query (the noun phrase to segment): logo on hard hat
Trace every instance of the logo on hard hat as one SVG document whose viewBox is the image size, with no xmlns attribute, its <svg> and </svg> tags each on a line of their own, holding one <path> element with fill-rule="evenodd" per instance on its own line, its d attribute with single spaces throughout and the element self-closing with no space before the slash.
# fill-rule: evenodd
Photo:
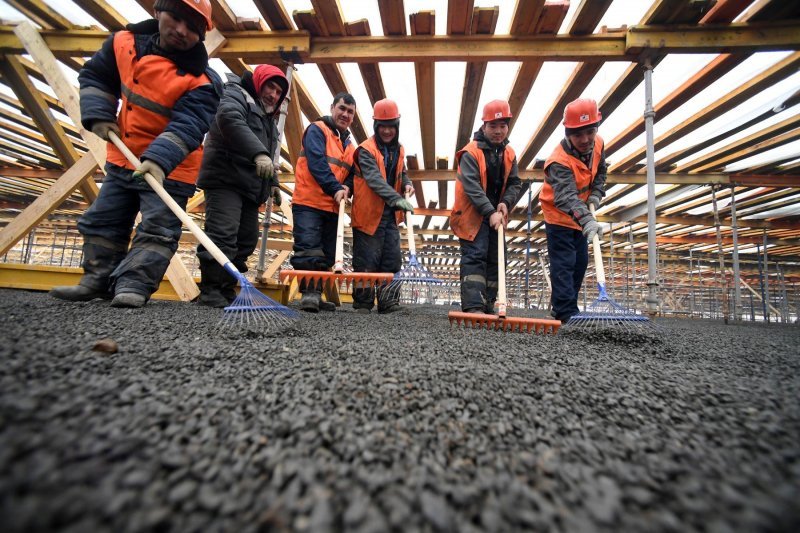
<svg viewBox="0 0 800 533">
<path fill-rule="evenodd" d="M 589 121 L 589 114 L 581 114 L 580 117 L 580 122 L 585 122 Z"/>
<path fill-rule="evenodd" d="M 497 112 L 496 111 L 495 116 L 496 119 L 504 117 L 502 112 Z"/>
</svg>

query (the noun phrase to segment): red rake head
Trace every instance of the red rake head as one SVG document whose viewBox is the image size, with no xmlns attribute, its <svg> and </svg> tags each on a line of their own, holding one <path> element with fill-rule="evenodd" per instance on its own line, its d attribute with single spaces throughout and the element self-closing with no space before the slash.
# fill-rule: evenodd
<svg viewBox="0 0 800 533">
<path fill-rule="evenodd" d="M 452 326 L 455 321 L 457 326 L 462 326 L 474 329 L 484 329 L 531 333 L 532 331 L 538 334 L 556 334 L 561 326 L 561 322 L 557 320 L 510 317 L 501 318 L 497 315 L 470 313 L 452 311 L 448 313 L 448 318 Z"/>
<path fill-rule="evenodd" d="M 299 282 L 304 282 L 307 284 L 317 284 L 321 286 L 338 285 L 345 283 L 347 288 L 353 287 L 358 288 L 363 288 L 376 287 L 388 284 L 393 280 L 394 274 L 390 273 L 341 272 L 341 273 L 325 271 L 280 270 L 279 275 L 279 279 L 284 282 L 295 279 Z"/>
</svg>

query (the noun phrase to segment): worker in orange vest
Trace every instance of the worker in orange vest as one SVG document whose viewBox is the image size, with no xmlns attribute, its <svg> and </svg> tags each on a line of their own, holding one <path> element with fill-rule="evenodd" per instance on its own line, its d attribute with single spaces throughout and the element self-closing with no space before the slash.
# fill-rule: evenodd
<svg viewBox="0 0 800 533">
<path fill-rule="evenodd" d="M 352 95 L 338 92 L 334 97 L 329 116 L 322 117 L 307 127 L 303 135 L 301 152 L 295 168 L 295 186 L 292 202 L 294 246 L 291 264 L 295 270 L 328 271 L 334 264 L 340 200 L 350 197 L 350 188 L 344 184 L 352 172 L 355 147 L 351 141 L 349 128 L 355 116 L 356 102 Z M 302 294 L 300 309 L 307 312 L 334 311 L 337 307 L 331 302 L 321 301 L 322 285 L 302 280 L 299 289 Z"/>
<path fill-rule="evenodd" d="M 88 301 L 97 298 L 112 299 L 112 307 L 142 307 L 157 289 L 178 246 L 182 231 L 181 222 L 143 179 L 145 173 L 151 174 L 183 209 L 193 194 L 202 158 L 202 142 L 214 117 L 222 91 L 221 78 L 209 67 L 207 52 L 202 42 L 206 31 L 212 28 L 210 0 L 156 0 L 154 4 L 155 18 L 127 26 L 126 30 L 112 34 L 79 72 L 81 120 L 84 127 L 105 140 L 114 132 L 142 162 L 136 167 L 109 141 L 105 177 L 98 197 L 77 223 L 83 238 L 83 277 L 77 286 L 56 287 L 50 293 L 53 297 L 73 301 Z M 143 214 L 131 244 L 131 230 L 138 212 Z"/>
<path fill-rule="evenodd" d="M 454 233 L 460 239 L 461 257 L 460 271 L 461 283 L 461 307 L 464 312 L 475 313 L 492 313 L 498 292 L 498 269 L 506 266 L 498 264 L 498 229 L 507 227 L 509 210 L 516 204 L 522 193 L 515 152 L 508 143 L 509 122 L 512 116 L 508 101 L 494 100 L 484 106 L 482 114 L 483 125 L 474 133 L 473 140 L 456 153 L 457 176 L 455 203 L 450 216 L 450 223 Z"/>
<path fill-rule="evenodd" d="M 403 146 L 399 142 L 399 131 L 400 115 L 397 103 L 389 99 L 382 99 L 374 104 L 374 134 L 357 148 L 355 154 L 354 194 L 351 214 L 353 231 L 353 267 L 355 272 L 400 272 L 402 260 L 398 224 L 403 221 L 405 211 L 413 214 L 413 207 L 405 197 L 413 195 L 414 190 L 406 173 L 404 163 L 405 155 Z M 355 288 L 353 295 L 353 308 L 359 313 L 368 314 L 374 306 L 375 290 L 371 288 Z M 401 310 L 398 292 L 378 287 L 378 313 L 389 313 Z"/>
<path fill-rule="evenodd" d="M 577 304 L 579 293 L 588 264 L 588 241 L 592 241 L 595 235 L 602 237 L 603 229 L 590 210 L 590 205 L 597 209 L 605 194 L 606 174 L 607 170 L 603 141 L 597 132 L 602 118 L 596 102 L 590 99 L 578 99 L 565 106 L 563 121 L 565 136 L 544 164 L 545 180 L 540 196 L 540 200 L 545 222 L 552 288 L 551 298 L 552 316 L 564 322 L 579 312 Z"/>
</svg>

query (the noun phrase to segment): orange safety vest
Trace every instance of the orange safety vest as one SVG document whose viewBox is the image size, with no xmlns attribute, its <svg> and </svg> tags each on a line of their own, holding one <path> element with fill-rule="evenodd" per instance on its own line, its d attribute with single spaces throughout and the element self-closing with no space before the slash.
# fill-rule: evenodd
<svg viewBox="0 0 800 533">
<path fill-rule="evenodd" d="M 351 223 L 352 227 L 370 235 L 374 235 L 380 222 L 385 206 L 384 200 L 370 188 L 362 174 L 358 162 L 358 155 L 361 150 L 366 150 L 374 156 L 383 179 L 387 181 L 384 157 L 373 136 L 361 144 L 356 151 L 354 158 L 356 169 L 354 184 L 354 193 L 351 214 Z M 399 153 L 395 173 L 395 190 L 402 196 L 403 187 L 401 175 L 404 168 L 404 161 L 405 155 L 403 146 L 400 145 Z M 398 224 L 404 220 L 404 215 L 402 211 L 397 211 L 394 216 Z"/>
<path fill-rule="evenodd" d="M 118 119 L 122 140 L 138 158 L 143 154 L 156 137 L 162 134 L 170 121 L 173 106 L 185 93 L 212 82 L 205 73 L 197 77 L 187 73 L 179 75 L 177 65 L 167 58 L 154 54 L 150 54 L 140 58 L 136 57 L 134 34 L 128 31 L 121 31 L 115 34 L 113 43 L 117 66 L 120 75 L 122 104 Z M 192 184 L 196 182 L 202 159 L 202 145 L 193 151 L 168 175 L 169 179 Z M 107 145 L 107 161 L 130 170 L 135 168 L 115 145 L 109 141 Z"/>
<path fill-rule="evenodd" d="M 480 228 L 483 218 L 464 191 L 461 181 L 457 179 L 455 193 L 455 202 L 450 217 L 450 224 L 455 235 L 461 239 L 473 241 Z M 475 159 L 479 165 L 481 185 L 485 192 L 487 185 L 487 167 L 483 150 L 478 147 L 477 141 L 472 141 L 456 153 L 456 163 L 458 167 L 458 175 L 461 176 L 460 159 L 465 152 L 470 153 Z M 501 200 L 505 192 L 508 179 L 516 156 L 510 145 L 506 145 L 504 152 L 504 169 L 503 184 L 499 196 Z"/>
<path fill-rule="evenodd" d="M 301 150 L 295 169 L 295 187 L 292 200 L 293 204 L 308 206 L 337 214 L 339 210 L 332 197 L 324 192 L 309 170 L 305 150 Z M 326 139 L 326 155 L 332 172 L 339 183 L 343 183 L 351 171 L 353 164 L 355 148 L 351 142 L 345 149 L 339 136 L 335 134 L 323 121 L 317 121 L 313 123 L 322 130 Z M 308 133 L 308 127 L 303 137 Z"/>
<path fill-rule="evenodd" d="M 579 199 L 585 202 L 591 194 L 594 178 L 597 174 L 604 143 L 600 136 L 596 136 L 592 157 L 592 166 L 590 170 L 583 161 L 567 153 L 560 142 L 545 163 L 544 167 L 545 173 L 550 164 L 558 163 L 570 169 L 575 177 Z M 581 231 L 581 226 L 573 219 L 571 215 L 557 208 L 554 203 L 554 192 L 551 185 L 545 180 L 539 199 L 546 223 L 569 227 Z"/>
</svg>

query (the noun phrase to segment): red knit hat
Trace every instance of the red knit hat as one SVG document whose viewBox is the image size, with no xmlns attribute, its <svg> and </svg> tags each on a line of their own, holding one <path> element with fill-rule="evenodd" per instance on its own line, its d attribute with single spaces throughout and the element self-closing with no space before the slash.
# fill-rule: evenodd
<svg viewBox="0 0 800 533">
<path fill-rule="evenodd" d="M 263 86 L 267 81 L 271 80 L 281 86 L 282 90 L 281 96 L 276 105 L 276 111 L 279 109 L 281 104 L 287 95 L 288 89 L 288 81 L 284 73 L 278 68 L 272 65 L 267 64 L 257 65 L 253 73 L 253 81 L 257 96 L 259 95 Z"/>
</svg>

